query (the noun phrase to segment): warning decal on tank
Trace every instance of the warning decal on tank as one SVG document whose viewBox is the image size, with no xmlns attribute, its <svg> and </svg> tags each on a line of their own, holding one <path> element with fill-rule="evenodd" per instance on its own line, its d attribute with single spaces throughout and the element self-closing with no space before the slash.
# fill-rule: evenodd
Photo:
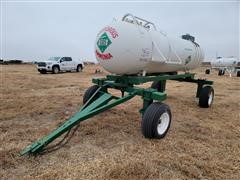
<svg viewBox="0 0 240 180">
<path fill-rule="evenodd" d="M 118 33 L 115 28 L 108 26 L 104 28 L 98 33 L 98 35 L 105 31 L 105 32 L 109 32 L 112 38 L 114 39 L 119 36 Z"/>
<path fill-rule="evenodd" d="M 97 42 L 97 45 L 100 51 L 103 53 L 112 42 L 111 41 L 106 32 L 104 33 L 100 36 L 100 37 Z"/>
<path fill-rule="evenodd" d="M 111 59 L 113 56 L 112 57 L 111 53 L 107 53 L 105 54 L 101 53 L 96 50 L 95 52 L 97 57 L 102 58 L 100 59 L 106 60 Z"/>
</svg>

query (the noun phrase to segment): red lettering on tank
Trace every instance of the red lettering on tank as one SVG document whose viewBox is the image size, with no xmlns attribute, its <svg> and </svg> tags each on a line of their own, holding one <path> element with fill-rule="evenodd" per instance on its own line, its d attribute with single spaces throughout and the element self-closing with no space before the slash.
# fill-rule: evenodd
<svg viewBox="0 0 240 180">
<path fill-rule="evenodd" d="M 107 32 L 109 32 L 112 38 L 114 38 L 114 39 L 119 36 L 115 28 L 108 26 L 104 28 L 103 28 L 99 33 L 98 35 L 104 31 Z"/>
<path fill-rule="evenodd" d="M 107 60 L 111 59 L 113 56 L 109 53 L 104 54 L 99 52 L 96 50 L 95 52 L 97 57 L 101 58 L 99 59 Z"/>
</svg>

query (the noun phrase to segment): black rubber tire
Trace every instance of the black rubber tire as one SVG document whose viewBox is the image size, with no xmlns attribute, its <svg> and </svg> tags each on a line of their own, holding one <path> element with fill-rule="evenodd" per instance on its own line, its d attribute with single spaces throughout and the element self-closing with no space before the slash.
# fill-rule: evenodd
<svg viewBox="0 0 240 180">
<path fill-rule="evenodd" d="M 94 85 L 90 87 L 85 91 L 83 98 L 83 104 L 85 104 L 92 96 L 97 90 L 99 87 L 98 85 Z M 95 98 L 99 97 L 97 95 L 96 94 Z"/>
<path fill-rule="evenodd" d="M 202 89 L 199 96 L 199 106 L 204 108 L 208 108 L 212 105 L 214 98 L 214 89 L 210 86 L 206 86 L 203 88 Z M 211 102 L 209 102 L 209 98 L 211 94 L 212 92 L 212 98 Z"/>
<path fill-rule="evenodd" d="M 145 138 L 150 138 L 160 139 L 164 137 L 167 133 L 170 127 L 171 123 L 171 119 L 172 117 L 170 109 L 168 105 L 159 102 L 155 102 L 150 105 L 149 105 L 144 114 L 143 117 L 141 126 L 142 132 Z M 165 131 L 161 134 L 158 133 L 158 129 L 157 129 L 160 119 L 161 115 L 166 112 L 169 116 L 169 120 Z"/>
<path fill-rule="evenodd" d="M 205 74 L 210 74 L 210 69 L 206 69 Z"/>
<path fill-rule="evenodd" d="M 219 70 L 218 72 L 218 76 L 221 76 L 222 74 L 222 70 Z"/>
<path fill-rule="evenodd" d="M 46 74 L 47 73 L 46 70 L 40 70 L 38 71 L 42 74 Z"/>
<path fill-rule="evenodd" d="M 82 70 L 82 66 L 80 65 L 78 65 L 76 70 L 77 72 L 81 72 Z"/>
<path fill-rule="evenodd" d="M 175 72 L 170 72 L 167 74 L 172 75 L 177 75 L 179 73 Z"/>
<path fill-rule="evenodd" d="M 52 68 L 52 72 L 53 74 L 57 74 L 61 71 L 60 70 L 58 66 L 53 66 Z"/>
<path fill-rule="evenodd" d="M 219 76 L 221 76 L 225 74 L 225 71 L 221 69 L 220 69 L 218 73 Z"/>
<path fill-rule="evenodd" d="M 161 81 L 155 81 L 151 84 L 151 88 L 156 89 L 160 92 L 161 92 L 161 89 L 162 85 Z"/>
<path fill-rule="evenodd" d="M 240 70 L 238 71 L 237 72 L 237 77 L 240 77 Z"/>
<path fill-rule="evenodd" d="M 222 70 L 219 70 L 218 72 L 218 76 L 221 76 L 222 74 Z"/>
</svg>

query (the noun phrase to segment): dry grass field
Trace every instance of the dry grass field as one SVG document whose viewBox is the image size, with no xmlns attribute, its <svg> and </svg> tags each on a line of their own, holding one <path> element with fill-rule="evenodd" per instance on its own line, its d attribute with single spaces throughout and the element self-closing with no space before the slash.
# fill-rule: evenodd
<svg viewBox="0 0 240 180">
<path fill-rule="evenodd" d="M 101 74 L 95 74 L 96 65 L 87 66 L 81 73 L 61 73 L 56 75 L 50 74 L 43 75 L 39 74 L 33 65 L 0 65 L 1 80 L 0 123 L 0 179 L 7 179 L 236 179 L 240 179 L 240 78 L 235 76 L 231 78 L 227 75 L 220 77 L 215 72 L 208 75 L 204 74 L 205 69 L 201 68 L 195 71 L 198 77 L 214 80 L 215 97 L 213 106 L 207 109 L 199 108 L 195 96 L 196 84 L 168 81 L 167 86 L 168 99 L 164 102 L 170 106 L 173 116 L 171 127 L 166 137 L 161 140 L 150 140 L 143 137 L 140 130 L 141 116 L 138 111 L 142 106 L 142 101 L 140 97 L 136 97 L 129 101 L 81 123 L 80 127 L 67 145 L 56 151 L 39 156 L 19 156 L 19 152 L 28 145 L 39 138 L 47 134 L 78 111 L 82 103 L 82 97 L 86 88 L 90 87 L 92 77 L 106 76 L 105 72 Z M 151 84 L 144 84 L 145 88 Z"/>
</svg>

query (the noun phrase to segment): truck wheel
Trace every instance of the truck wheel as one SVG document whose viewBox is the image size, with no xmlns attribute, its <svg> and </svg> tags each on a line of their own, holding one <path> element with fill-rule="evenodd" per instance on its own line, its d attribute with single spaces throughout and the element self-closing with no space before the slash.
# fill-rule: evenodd
<svg viewBox="0 0 240 180">
<path fill-rule="evenodd" d="M 224 75 L 225 72 L 223 72 L 225 71 L 220 69 L 218 73 L 219 77 L 220 76 Z"/>
<path fill-rule="evenodd" d="M 46 70 L 40 70 L 38 71 L 42 74 L 46 74 L 47 73 Z"/>
<path fill-rule="evenodd" d="M 83 104 L 85 104 L 92 96 L 98 89 L 100 87 L 98 85 L 94 85 L 90 87 L 85 91 L 83 98 Z M 96 95 L 95 98 L 96 98 L 100 95 Z"/>
<path fill-rule="evenodd" d="M 45 71 L 47 70 L 39 70 L 38 68 L 39 73 L 44 74 L 48 73 Z"/>
<path fill-rule="evenodd" d="M 238 71 L 237 72 L 237 77 L 240 77 L 240 70 Z"/>
<path fill-rule="evenodd" d="M 205 74 L 210 74 L 210 69 L 206 69 Z"/>
<path fill-rule="evenodd" d="M 210 86 L 206 86 L 203 88 L 202 89 L 199 96 L 199 106 L 205 108 L 207 108 L 211 106 L 213 102 L 214 96 L 214 89 Z"/>
<path fill-rule="evenodd" d="M 81 72 L 82 70 L 82 66 L 80 65 L 78 65 L 76 70 L 77 72 Z"/>
<path fill-rule="evenodd" d="M 58 66 L 53 66 L 52 71 L 53 74 L 58 74 L 60 70 Z"/>
<path fill-rule="evenodd" d="M 143 116 L 141 127 L 142 128 L 142 132 L 145 138 L 154 138 L 159 139 L 164 137 L 167 133 L 170 127 L 171 121 L 171 112 L 169 106 L 165 104 L 159 102 L 155 102 L 148 106 Z"/>
<path fill-rule="evenodd" d="M 161 92 L 162 86 L 162 82 L 160 81 L 154 81 L 151 86 L 151 88 L 156 89 L 160 92 Z"/>
<path fill-rule="evenodd" d="M 218 76 L 221 76 L 222 72 L 221 71 L 223 70 L 219 70 L 218 72 Z"/>
</svg>

